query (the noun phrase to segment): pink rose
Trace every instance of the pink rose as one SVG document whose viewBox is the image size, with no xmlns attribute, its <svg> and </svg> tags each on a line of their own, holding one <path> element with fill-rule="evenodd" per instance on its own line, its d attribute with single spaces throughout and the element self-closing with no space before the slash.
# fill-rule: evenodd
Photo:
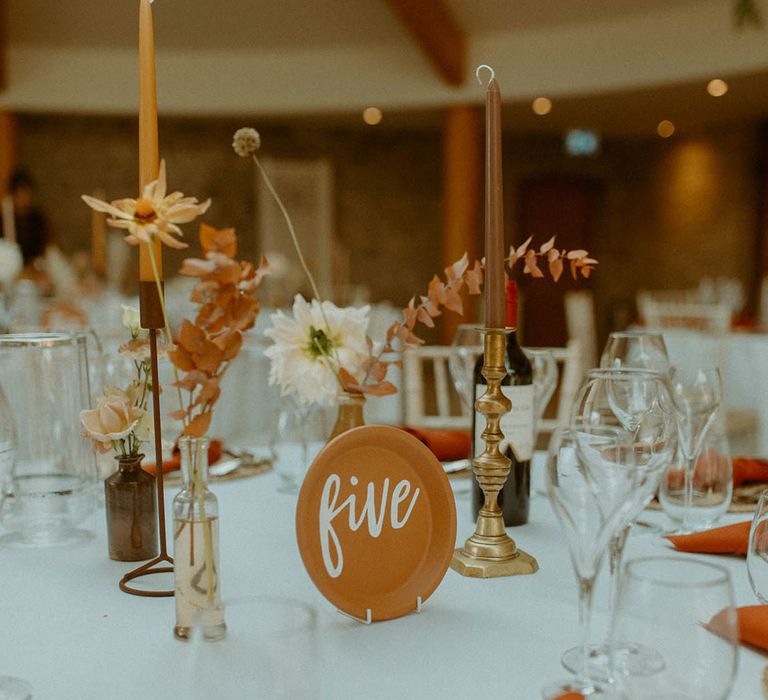
<svg viewBox="0 0 768 700">
<path fill-rule="evenodd" d="M 80 418 L 84 427 L 83 435 L 92 439 L 96 450 L 100 452 L 107 452 L 112 446 L 113 441 L 122 440 L 132 433 L 143 416 L 144 411 L 132 405 L 126 395 L 121 396 L 118 392 L 104 397 L 99 398 L 96 409 L 81 411 Z"/>
</svg>

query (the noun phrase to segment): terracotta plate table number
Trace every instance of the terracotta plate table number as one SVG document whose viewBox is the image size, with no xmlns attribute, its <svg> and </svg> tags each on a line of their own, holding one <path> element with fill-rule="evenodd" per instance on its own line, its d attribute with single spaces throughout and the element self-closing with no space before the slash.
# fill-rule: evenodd
<svg viewBox="0 0 768 700">
<path fill-rule="evenodd" d="M 449 566 L 456 540 L 456 513 L 454 497 L 443 467 L 425 445 L 404 431 L 390 426 L 368 425 L 347 431 L 330 442 L 318 455 L 305 478 L 297 504 L 296 524 L 299 549 L 307 571 L 320 592 L 340 611 L 364 621 L 386 620 L 404 615 L 417 609 L 437 588 Z"/>
</svg>

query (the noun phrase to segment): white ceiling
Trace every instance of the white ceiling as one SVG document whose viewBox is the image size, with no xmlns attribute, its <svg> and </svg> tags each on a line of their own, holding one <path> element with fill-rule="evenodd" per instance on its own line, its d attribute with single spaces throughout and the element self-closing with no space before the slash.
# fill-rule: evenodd
<svg viewBox="0 0 768 700">
<path fill-rule="evenodd" d="M 733 0 L 444 0 L 468 35 L 467 80 L 459 89 L 444 84 L 384 0 L 156 0 L 153 5 L 157 59 L 159 109 L 166 114 L 256 115 L 264 118 L 303 115 L 358 115 L 363 107 L 376 104 L 389 115 L 436 115 L 453 103 L 481 103 L 484 93 L 471 76 L 471 67 L 483 62 L 495 66 L 508 112 L 518 128 L 532 130 L 558 129 L 568 124 L 595 125 L 610 131 L 652 132 L 661 117 L 702 124 L 768 116 L 768 29 L 736 32 L 733 27 Z M 8 0 L 9 82 L 0 99 L 0 109 L 43 112 L 135 113 L 137 98 L 136 52 L 138 0 Z M 733 87 L 726 97 L 713 101 L 703 90 L 711 77 L 729 78 Z M 532 98 L 543 93 L 556 103 L 550 117 L 534 118 L 528 106 Z M 759 1 L 768 17 L 768 0 Z"/>
<path fill-rule="evenodd" d="M 384 0 L 155 0 L 154 7 L 157 43 L 168 49 L 246 49 L 285 48 L 350 44 L 375 44 L 406 43 L 408 38 Z M 133 47 L 136 40 L 137 0 L 9 0 L 9 38 L 12 43 L 51 46 L 107 47 Z M 705 4 L 706 0 L 448 0 L 448 5 L 460 25 L 472 36 L 520 30 L 547 28 L 643 15 L 674 6 Z"/>
</svg>

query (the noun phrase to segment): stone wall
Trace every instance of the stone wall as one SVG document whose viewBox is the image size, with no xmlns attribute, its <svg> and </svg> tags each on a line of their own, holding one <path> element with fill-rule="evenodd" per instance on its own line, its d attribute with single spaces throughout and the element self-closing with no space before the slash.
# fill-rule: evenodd
<svg viewBox="0 0 768 700">
<path fill-rule="evenodd" d="M 664 139 L 606 139 L 597 158 L 569 158 L 563 153 L 559 136 L 505 136 L 506 218 L 509 242 L 516 241 L 515 192 L 526 177 L 566 176 L 598 183 L 602 192 L 591 247 L 601 264 L 591 284 L 596 296 L 600 331 L 633 314 L 634 293 L 641 288 L 675 288 L 695 285 L 702 275 L 730 275 L 749 285 L 754 244 L 758 192 L 756 172 L 757 128 L 749 125 L 727 125 L 712 131 Z M 410 131 L 321 125 L 306 121 L 260 127 L 264 156 L 330 159 L 334 169 L 336 241 L 351 251 L 350 283 L 369 285 L 372 300 L 388 299 L 399 306 L 422 289 L 440 265 L 441 136 L 438 127 Z M 112 117 L 26 115 L 20 119 L 20 159 L 39 180 L 39 199 L 48 211 L 62 248 L 68 252 L 88 248 L 89 213 L 78 196 L 102 186 L 110 199 L 135 193 L 136 171 L 136 120 Z M 233 225 L 239 230 L 243 254 L 257 256 L 254 172 L 251 164 L 235 156 L 230 147 L 232 132 L 249 120 L 163 118 L 160 129 L 161 148 L 168 165 L 170 187 L 214 201 L 205 221 L 218 226 Z M 195 230 L 188 226 L 187 239 L 195 238 Z M 166 267 L 170 271 L 178 264 L 169 258 Z"/>
</svg>

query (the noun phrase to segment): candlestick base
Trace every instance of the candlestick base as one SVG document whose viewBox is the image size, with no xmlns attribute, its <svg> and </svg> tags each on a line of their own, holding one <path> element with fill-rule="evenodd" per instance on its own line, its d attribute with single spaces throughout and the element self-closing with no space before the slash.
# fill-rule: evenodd
<svg viewBox="0 0 768 700">
<path fill-rule="evenodd" d="M 506 329 L 486 329 L 484 340 L 484 364 L 482 372 L 487 382 L 487 392 L 476 401 L 475 409 L 486 417 L 486 427 L 482 435 L 485 445 L 483 453 L 473 460 L 473 470 L 484 495 L 484 503 L 479 512 L 474 534 L 465 541 L 464 548 L 455 550 L 450 567 L 463 576 L 479 578 L 532 574 L 538 570 L 538 564 L 534 557 L 518 549 L 514 541 L 508 536 L 504 527 L 502 512 L 498 504 L 498 495 L 510 473 L 510 460 L 499 451 L 499 443 L 504 436 L 500 428 L 500 417 L 511 410 L 511 403 L 501 390 L 501 382 L 507 373 L 504 365 Z"/>
<path fill-rule="evenodd" d="M 535 558 L 521 550 L 516 549 L 514 557 L 510 559 L 495 560 L 487 559 L 478 559 L 469 555 L 462 549 L 456 549 L 450 565 L 452 569 L 463 576 L 477 578 L 489 578 L 532 574 L 538 571 L 538 564 Z"/>
</svg>

